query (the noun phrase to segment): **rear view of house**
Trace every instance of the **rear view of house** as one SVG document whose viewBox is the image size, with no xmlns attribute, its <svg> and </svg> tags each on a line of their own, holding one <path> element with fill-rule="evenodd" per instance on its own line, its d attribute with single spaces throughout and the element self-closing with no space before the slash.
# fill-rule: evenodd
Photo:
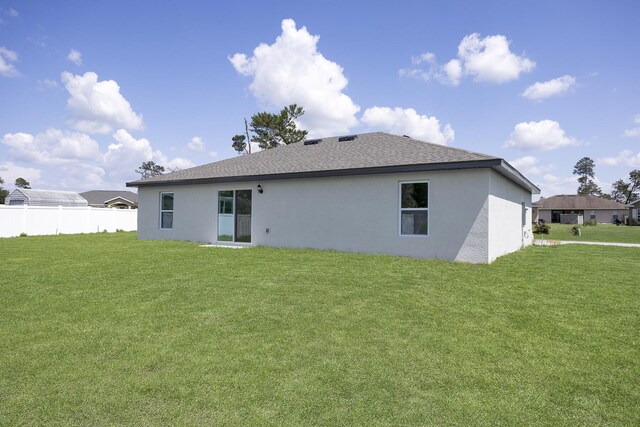
<svg viewBox="0 0 640 427">
<path fill-rule="evenodd" d="M 592 220 L 598 223 L 615 223 L 618 221 L 623 222 L 628 212 L 628 207 L 621 203 L 590 195 L 557 195 L 550 197 L 541 199 L 533 204 L 534 216 L 534 221 L 542 220 L 553 223 L 582 224 Z"/>
<path fill-rule="evenodd" d="M 531 243 L 531 196 L 539 189 L 501 158 L 383 133 L 364 134 L 309 140 L 126 184 L 139 188 L 138 236 L 142 239 L 168 239 L 242 245 L 247 244 L 294 248 L 312 248 L 488 263 Z"/>
</svg>

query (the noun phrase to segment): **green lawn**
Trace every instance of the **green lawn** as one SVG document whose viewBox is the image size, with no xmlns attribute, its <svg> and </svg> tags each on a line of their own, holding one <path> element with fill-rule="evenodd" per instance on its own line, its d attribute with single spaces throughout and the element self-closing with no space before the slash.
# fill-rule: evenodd
<svg viewBox="0 0 640 427">
<path fill-rule="evenodd" d="M 133 233 L 0 239 L 0 257 L 3 266 L 0 282 L 0 425 L 496 425 L 640 425 L 640 248 L 577 246 L 532 247 L 485 265 L 305 250 L 201 248 L 188 242 L 136 241 Z"/>
<path fill-rule="evenodd" d="M 583 241 L 608 242 L 631 243 L 640 243 L 640 226 L 628 226 L 622 225 L 618 226 L 611 224 L 599 224 L 595 226 L 580 226 L 581 232 L 581 236 L 576 236 L 571 233 L 573 225 L 552 223 L 554 224 L 549 224 L 551 228 L 550 234 L 546 235 L 540 234 L 534 234 L 534 238 L 540 239 L 542 238 L 556 240 Z"/>
</svg>

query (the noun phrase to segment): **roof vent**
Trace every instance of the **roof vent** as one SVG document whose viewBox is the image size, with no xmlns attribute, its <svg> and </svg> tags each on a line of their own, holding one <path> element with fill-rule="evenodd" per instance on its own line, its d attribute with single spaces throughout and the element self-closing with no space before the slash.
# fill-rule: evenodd
<svg viewBox="0 0 640 427">
<path fill-rule="evenodd" d="M 355 140 L 358 136 L 359 135 L 346 135 L 348 136 L 343 136 L 338 138 L 338 141 L 341 142 L 347 141 L 351 141 Z"/>
<path fill-rule="evenodd" d="M 412 139 L 409 135 L 401 135 L 405 138 L 407 138 Z"/>
<path fill-rule="evenodd" d="M 321 139 L 313 139 L 309 140 L 306 140 L 304 141 L 304 145 L 315 145 L 321 142 L 323 140 Z"/>
</svg>

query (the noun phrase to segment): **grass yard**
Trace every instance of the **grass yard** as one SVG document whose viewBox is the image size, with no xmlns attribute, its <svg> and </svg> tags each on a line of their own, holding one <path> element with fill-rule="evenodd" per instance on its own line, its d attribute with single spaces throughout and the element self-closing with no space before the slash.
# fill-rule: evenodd
<svg viewBox="0 0 640 427">
<path fill-rule="evenodd" d="M 611 224 L 599 224 L 595 226 L 580 226 L 581 232 L 581 236 L 576 236 L 571 233 L 571 229 L 574 225 L 550 223 L 550 232 L 548 235 L 538 234 L 533 234 L 534 238 L 539 239 L 544 238 L 554 240 L 581 241 L 608 242 L 631 243 L 636 243 L 640 244 L 640 226 L 628 226 L 622 225 L 618 226 Z"/>
<path fill-rule="evenodd" d="M 0 257 L 3 267 L 0 277 L 0 425 L 203 425 L 640 425 L 640 249 L 570 245 L 529 248 L 486 265 L 306 250 L 201 248 L 189 242 L 137 241 L 132 233 L 0 239 Z"/>
</svg>

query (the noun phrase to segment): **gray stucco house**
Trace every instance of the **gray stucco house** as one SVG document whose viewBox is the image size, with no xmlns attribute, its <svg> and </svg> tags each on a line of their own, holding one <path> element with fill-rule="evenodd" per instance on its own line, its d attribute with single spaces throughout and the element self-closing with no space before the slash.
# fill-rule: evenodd
<svg viewBox="0 0 640 427">
<path fill-rule="evenodd" d="M 543 220 L 549 223 L 583 224 L 589 221 L 594 221 L 597 223 L 613 223 L 617 220 L 623 222 L 628 213 L 628 209 L 627 205 L 614 201 L 590 195 L 557 195 L 546 198 L 542 198 L 533 204 L 533 217 L 534 221 Z"/>
<path fill-rule="evenodd" d="M 128 183 L 127 186 L 138 187 L 138 238 L 143 239 L 172 239 L 227 244 L 299 248 L 311 248 L 488 263 L 503 255 L 531 244 L 531 198 L 539 189 L 501 158 L 384 133 L 368 133 L 310 140 Z"/>
<path fill-rule="evenodd" d="M 138 203 L 137 193 L 129 191 L 107 190 L 93 190 L 85 192 L 79 194 L 86 199 L 90 207 L 103 208 L 130 209 L 137 209 Z"/>
</svg>

